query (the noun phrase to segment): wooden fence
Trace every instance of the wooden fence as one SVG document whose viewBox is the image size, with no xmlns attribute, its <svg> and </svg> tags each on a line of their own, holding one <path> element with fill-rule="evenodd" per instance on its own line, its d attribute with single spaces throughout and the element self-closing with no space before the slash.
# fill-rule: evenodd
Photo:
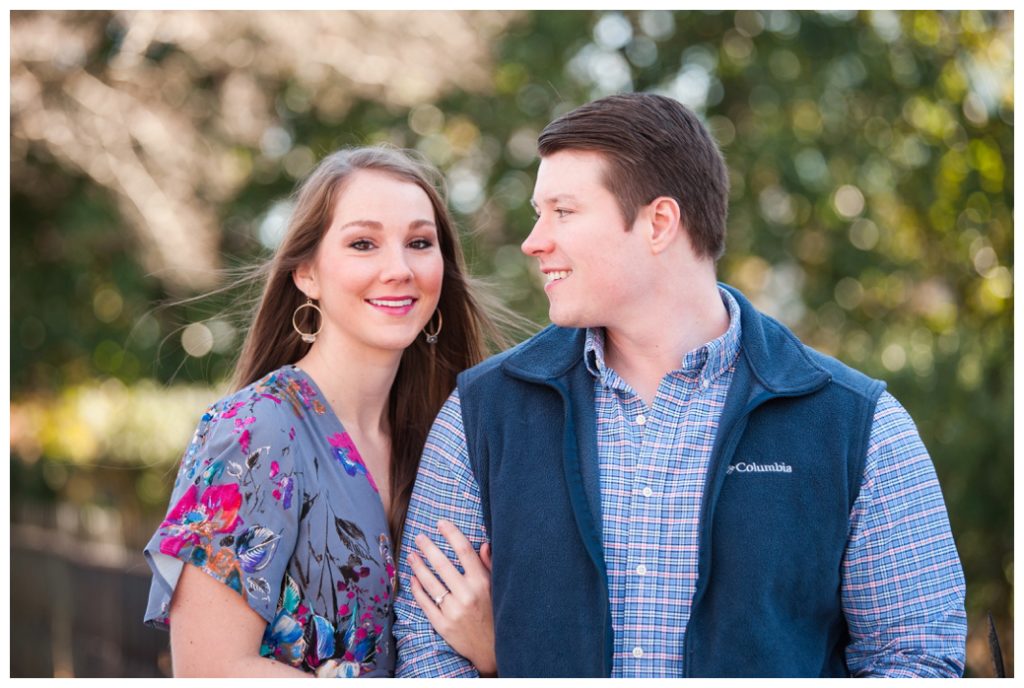
<svg viewBox="0 0 1024 688">
<path fill-rule="evenodd" d="M 167 633 L 144 626 L 142 620 L 147 601 L 150 578 L 149 569 L 140 552 L 133 552 L 119 545 L 85 542 L 55 529 L 15 523 L 11 527 L 10 592 L 11 676 L 15 678 L 42 677 L 159 677 L 171 674 Z"/>
</svg>

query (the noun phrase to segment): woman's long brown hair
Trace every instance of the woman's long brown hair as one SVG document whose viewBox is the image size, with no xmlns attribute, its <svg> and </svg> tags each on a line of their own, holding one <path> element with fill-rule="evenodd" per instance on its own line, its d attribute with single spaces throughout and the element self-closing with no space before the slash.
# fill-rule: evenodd
<svg viewBox="0 0 1024 688">
<path fill-rule="evenodd" d="M 294 194 L 294 207 L 285 236 L 272 259 L 259 270 L 266 282 L 233 374 L 232 387 L 237 391 L 285 364 L 298 362 L 312 346 L 302 341 L 291 325 L 293 313 L 307 298 L 293 283 L 292 272 L 313 258 L 332 220 L 332 214 L 347 180 L 359 170 L 374 170 L 417 185 L 427 194 L 433 207 L 444 271 L 438 308 L 443 316 L 443 330 L 433 346 L 419 336 L 403 353 L 390 394 L 387 413 L 391 436 L 390 486 L 392 498 L 388 516 L 393 541 L 397 548 L 423 448 L 431 423 L 455 385 L 456 374 L 484 359 L 488 346 L 505 347 L 508 342 L 482 306 L 467 274 L 458 235 L 440 192 L 443 180 L 437 171 L 403 151 L 384 147 L 345 149 L 327 156 L 300 185 Z M 313 309 L 305 308 L 295 318 L 303 332 L 315 331 L 318 325 Z M 436 317 L 429 326 L 436 327 Z"/>
</svg>

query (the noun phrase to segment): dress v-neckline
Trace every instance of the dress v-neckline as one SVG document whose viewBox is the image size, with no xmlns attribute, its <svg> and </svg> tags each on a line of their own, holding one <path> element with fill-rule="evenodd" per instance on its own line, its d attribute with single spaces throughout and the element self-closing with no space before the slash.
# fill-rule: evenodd
<svg viewBox="0 0 1024 688">
<path fill-rule="evenodd" d="M 378 498 L 378 502 L 386 515 L 387 511 L 384 505 L 380 490 L 375 476 L 356 445 L 354 440 L 337 414 L 326 395 L 309 372 L 294 364 L 289 364 L 288 368 L 310 386 L 324 406 L 325 414 L 329 414 L 342 436 L 348 440 L 348 444 L 345 448 L 355 456 L 356 461 L 365 471 L 367 479 Z M 336 446 L 331 442 L 330 437 L 324 437 L 332 447 Z"/>
</svg>

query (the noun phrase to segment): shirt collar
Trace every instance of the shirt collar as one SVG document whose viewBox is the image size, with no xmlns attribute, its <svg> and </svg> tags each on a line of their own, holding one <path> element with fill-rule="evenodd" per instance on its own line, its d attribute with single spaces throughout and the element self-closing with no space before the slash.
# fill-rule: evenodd
<svg viewBox="0 0 1024 688">
<path fill-rule="evenodd" d="M 728 311 L 729 325 L 727 331 L 717 338 L 685 354 L 678 368 L 672 373 L 691 380 L 710 383 L 727 371 L 738 353 L 740 345 L 741 323 L 739 304 L 729 292 L 719 287 L 719 294 Z M 584 349 L 584 359 L 589 372 L 607 386 L 611 384 L 610 369 L 605 364 L 605 333 L 603 328 L 587 328 Z"/>
</svg>

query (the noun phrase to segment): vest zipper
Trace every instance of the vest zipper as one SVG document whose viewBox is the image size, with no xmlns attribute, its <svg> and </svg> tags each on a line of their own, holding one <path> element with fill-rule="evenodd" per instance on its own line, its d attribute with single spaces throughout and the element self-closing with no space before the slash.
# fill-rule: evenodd
<svg viewBox="0 0 1024 688">
<path fill-rule="evenodd" d="M 683 677 L 687 678 L 691 677 L 692 660 L 691 635 L 692 623 L 700 601 L 707 587 L 710 576 L 709 566 L 711 556 L 709 547 L 713 509 L 711 505 L 712 487 L 713 482 L 718 484 L 714 495 L 720 490 L 725 478 L 719 480 L 719 473 L 723 473 L 729 464 L 727 457 L 731 457 L 744 433 L 750 415 L 763 404 L 773 399 L 802 396 L 817 390 L 816 388 L 783 393 L 764 392 L 751 400 L 734 422 L 727 440 L 718 456 L 711 459 L 716 470 L 715 481 L 710 480 L 706 481 L 701 513 L 701 526 L 698 543 L 698 579 L 690 609 L 690 614 L 683 643 L 684 670 Z M 705 553 L 707 557 L 707 567 L 703 566 Z"/>
</svg>

